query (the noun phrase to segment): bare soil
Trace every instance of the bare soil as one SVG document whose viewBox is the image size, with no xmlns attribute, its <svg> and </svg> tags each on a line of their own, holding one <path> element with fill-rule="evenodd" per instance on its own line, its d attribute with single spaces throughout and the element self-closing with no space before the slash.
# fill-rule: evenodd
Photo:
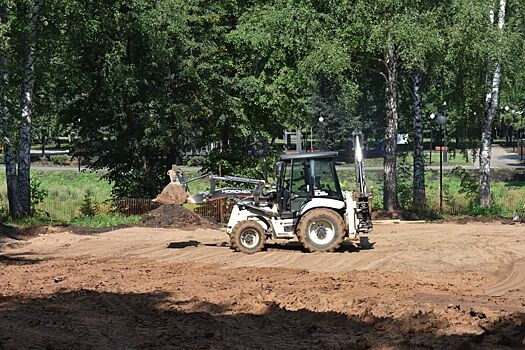
<svg viewBox="0 0 525 350">
<path fill-rule="evenodd" d="M 216 228 L 217 226 L 191 211 L 179 205 L 169 204 L 165 204 L 147 214 L 146 214 L 140 224 L 147 227 L 179 228 L 187 229 L 206 228 Z"/>
<path fill-rule="evenodd" d="M 54 231 L 22 241 L 6 237 L 0 237 L 0 349 L 313 349 L 525 349 L 525 225 L 503 225 L 498 223 L 379 224 L 367 240 L 372 244 L 347 243 L 339 253 L 304 253 L 296 241 L 284 245 L 271 242 L 267 250 L 250 256 L 229 250 L 226 232 L 212 229 L 181 230 L 133 227 L 90 236 Z"/>
</svg>

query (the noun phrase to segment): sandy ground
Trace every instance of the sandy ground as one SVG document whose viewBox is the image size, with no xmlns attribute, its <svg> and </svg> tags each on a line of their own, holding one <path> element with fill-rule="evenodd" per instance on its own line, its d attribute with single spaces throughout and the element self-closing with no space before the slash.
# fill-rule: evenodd
<svg viewBox="0 0 525 350">
<path fill-rule="evenodd" d="M 338 253 L 304 253 L 296 243 L 270 244 L 267 251 L 251 255 L 232 252 L 227 246 L 227 233 L 214 229 L 188 231 L 134 227 L 96 235 L 82 235 L 52 231 L 28 240 L 0 239 L 0 349 L 260 349 L 429 349 L 525 349 L 525 225 L 479 224 L 436 224 L 378 225 L 368 239 L 373 245 L 348 244 Z"/>
</svg>

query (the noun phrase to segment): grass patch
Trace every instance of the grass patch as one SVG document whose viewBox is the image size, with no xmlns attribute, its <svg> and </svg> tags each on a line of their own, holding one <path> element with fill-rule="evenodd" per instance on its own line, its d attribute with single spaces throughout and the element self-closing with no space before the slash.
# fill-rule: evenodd
<svg viewBox="0 0 525 350">
<path fill-rule="evenodd" d="M 62 225 L 66 223 L 62 221 L 54 220 L 51 218 L 39 215 L 35 215 L 35 216 L 18 219 L 13 219 L 9 217 L 4 220 L 4 224 L 16 227 L 26 227 L 38 225 Z"/>
<path fill-rule="evenodd" d="M 93 216 L 85 216 L 73 219 L 68 223 L 75 225 L 86 227 L 111 227 L 121 225 L 134 225 L 139 223 L 142 217 L 140 216 L 124 216 L 120 214 L 116 213 L 111 213 L 109 214 L 100 214 Z"/>
<path fill-rule="evenodd" d="M 112 212 L 111 197 L 111 184 L 101 178 L 102 173 L 82 172 L 67 170 L 46 171 L 32 170 L 31 177 L 41 182 L 40 188 L 48 192 L 48 196 L 36 207 L 39 214 L 34 217 L 15 221 L 8 219 L 6 223 L 16 226 L 29 226 L 39 224 L 53 225 L 73 223 L 82 226 L 95 227 L 110 226 L 122 224 L 135 224 L 139 221 L 138 217 L 126 217 Z M 468 196 L 461 192 L 461 179 L 446 170 L 443 180 L 444 190 L 444 208 L 446 214 L 459 215 L 500 215 L 506 217 L 512 217 L 518 210 L 523 210 L 525 203 L 525 186 L 522 178 L 518 176 L 507 181 L 504 177 L 500 180 L 492 179 L 491 184 L 494 205 L 486 212 L 479 211 Z M 439 177 L 438 172 L 427 168 L 426 179 L 426 191 L 428 210 L 439 210 Z M 382 208 L 383 186 L 383 177 L 381 172 L 375 171 L 367 171 L 366 178 L 369 191 L 373 189 L 372 208 L 376 210 Z M 355 171 L 352 166 L 338 170 L 339 179 L 343 190 L 356 190 Z M 399 174 L 399 191 L 405 195 L 400 196 L 401 205 L 407 208 L 411 207 L 410 199 L 411 195 L 411 174 L 403 179 Z M 90 217 L 84 217 L 79 210 L 88 192 L 98 207 L 97 215 Z M 7 205 L 7 192 L 4 172 L 0 172 L 0 215 L 5 212 Z M 210 184 L 208 179 L 199 179 L 189 184 L 191 194 L 209 191 Z M 185 171 L 186 180 L 201 175 L 196 171 Z M 190 210 L 193 205 L 187 205 Z M 367 160 L 367 167 L 371 166 Z M 407 163 L 411 164 L 408 158 Z"/>
<path fill-rule="evenodd" d="M 447 162 L 442 164 L 449 165 L 468 166 L 473 164 L 470 155 L 467 160 L 464 154 L 462 154 L 458 151 L 450 151 L 448 154 L 448 158 Z M 434 166 L 439 165 L 440 155 L 438 151 L 432 151 L 432 164 L 430 164 L 430 151 L 424 151 L 425 163 L 426 166 L 430 165 Z M 366 158 L 365 163 L 366 167 L 370 168 L 379 167 L 383 167 L 383 163 L 384 161 L 383 157 L 374 157 L 370 158 Z M 413 155 L 410 151 L 406 155 L 406 160 L 408 165 L 412 166 L 413 162 Z M 400 154 L 397 159 L 398 164 L 400 163 L 403 157 Z"/>
<path fill-rule="evenodd" d="M 37 206 L 37 210 L 42 213 L 40 221 L 44 221 L 64 223 L 69 222 L 80 215 L 80 207 L 85 197 L 86 193 L 90 193 L 92 197 L 99 205 L 99 214 L 108 214 L 112 209 L 109 201 L 111 197 L 112 186 L 109 182 L 101 178 L 102 173 L 86 172 L 80 172 L 68 170 L 55 170 L 51 171 L 31 170 L 31 178 L 40 182 L 40 188 L 48 192 L 48 196 Z M 7 208 L 7 193 L 5 173 L 0 173 L 0 207 Z"/>
<path fill-rule="evenodd" d="M 493 205 L 489 208 L 485 210 L 480 210 L 477 206 L 477 201 L 473 201 L 465 194 L 461 190 L 461 178 L 452 175 L 450 170 L 445 170 L 443 178 L 443 191 L 444 199 L 443 201 L 444 213 L 454 215 L 470 215 L 477 216 L 496 215 L 506 217 L 512 217 L 518 210 L 523 210 L 525 203 L 525 187 L 522 182 L 516 181 L 504 181 L 492 179 L 491 184 L 491 190 L 493 201 Z M 440 195 L 439 188 L 439 174 L 437 170 L 427 170 L 425 178 L 427 205 L 429 210 L 434 211 L 439 211 L 439 206 Z M 381 172 L 373 171 L 366 172 L 366 179 L 368 190 L 372 192 L 373 196 L 372 201 L 372 206 L 374 210 L 382 208 L 383 192 L 383 181 Z M 355 180 L 355 171 L 352 169 L 338 169 L 339 179 L 343 190 L 347 190 L 356 191 L 357 187 Z M 410 178 L 406 179 L 404 183 L 398 177 L 398 190 L 400 193 L 405 185 L 405 190 L 411 195 L 412 187 L 412 179 L 410 174 Z M 400 204 L 407 208 L 411 208 L 410 201 L 403 203 L 400 195 Z"/>
</svg>

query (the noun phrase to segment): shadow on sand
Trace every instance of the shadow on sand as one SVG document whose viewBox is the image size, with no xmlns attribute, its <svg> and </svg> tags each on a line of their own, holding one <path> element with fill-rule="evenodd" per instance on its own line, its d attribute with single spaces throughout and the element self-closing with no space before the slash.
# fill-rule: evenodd
<svg viewBox="0 0 525 350">
<path fill-rule="evenodd" d="M 358 252 L 362 250 L 367 250 L 374 249 L 375 242 L 370 242 L 367 237 L 360 237 L 360 241 L 355 243 L 348 241 L 343 242 L 342 246 L 334 252 L 336 253 L 353 252 Z M 299 241 L 286 241 L 284 242 L 274 242 L 266 244 L 265 250 L 278 250 L 295 251 L 307 253 L 308 252 Z M 215 243 L 205 243 L 195 240 L 187 240 L 189 241 L 173 242 L 168 244 L 167 248 L 172 249 L 179 249 L 192 248 L 200 246 L 215 247 L 228 247 L 227 242 Z"/>
<path fill-rule="evenodd" d="M 295 311 L 285 309 L 273 303 L 265 304 L 261 301 L 241 301 L 245 306 L 241 314 L 231 307 L 237 303 L 225 305 L 185 298 L 164 292 L 137 294 L 123 294 L 90 290 L 78 290 L 31 298 L 0 296 L 0 349 L 20 349 L 31 348 L 54 349 L 384 349 L 464 349 L 523 348 L 524 325 L 525 315 L 519 314 L 501 318 L 497 323 L 484 325 L 485 332 L 477 335 L 464 333 L 458 330 L 456 334 L 443 334 L 440 329 L 449 325 L 448 320 L 434 313 L 419 313 L 402 318 L 376 317 L 369 312 L 360 317 L 333 312 L 316 312 L 304 309 Z"/>
</svg>

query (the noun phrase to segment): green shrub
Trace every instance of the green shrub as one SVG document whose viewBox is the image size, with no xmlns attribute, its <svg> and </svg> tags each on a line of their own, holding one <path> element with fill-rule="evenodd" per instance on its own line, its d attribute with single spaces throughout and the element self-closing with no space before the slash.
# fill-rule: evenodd
<svg viewBox="0 0 525 350">
<path fill-rule="evenodd" d="M 525 204 L 523 203 L 519 203 L 514 211 L 514 218 L 522 222 L 525 222 Z"/>
<path fill-rule="evenodd" d="M 189 166 L 195 167 L 198 166 L 202 166 L 204 165 L 206 161 L 206 157 L 202 156 L 188 156 L 187 160 L 186 161 L 186 165 Z"/>
<path fill-rule="evenodd" d="M 85 195 L 82 203 L 80 207 L 80 211 L 83 216 L 89 217 L 93 217 L 98 214 L 99 210 L 99 203 L 92 198 L 92 195 L 90 190 L 88 190 Z"/>
<path fill-rule="evenodd" d="M 52 155 L 54 156 L 50 156 L 50 159 L 53 164 L 58 165 L 65 165 L 69 160 L 69 156 L 67 155 Z"/>
<path fill-rule="evenodd" d="M 0 204 L 0 222 L 6 221 L 9 215 L 9 210 L 7 206 L 3 204 Z"/>
<path fill-rule="evenodd" d="M 30 184 L 31 190 L 30 188 L 31 194 L 31 208 L 33 215 L 38 215 L 42 214 L 42 213 L 38 211 L 37 206 L 42 203 L 43 203 L 45 199 L 49 196 L 49 192 L 46 190 L 42 188 L 40 180 L 36 179 L 37 178 L 32 178 Z"/>
<path fill-rule="evenodd" d="M 466 170 L 460 167 L 456 167 L 452 169 L 451 174 L 456 176 L 460 178 L 460 185 L 459 193 L 464 194 L 472 200 L 475 200 L 479 196 L 478 192 L 479 188 L 478 178 L 472 175 Z"/>
</svg>

